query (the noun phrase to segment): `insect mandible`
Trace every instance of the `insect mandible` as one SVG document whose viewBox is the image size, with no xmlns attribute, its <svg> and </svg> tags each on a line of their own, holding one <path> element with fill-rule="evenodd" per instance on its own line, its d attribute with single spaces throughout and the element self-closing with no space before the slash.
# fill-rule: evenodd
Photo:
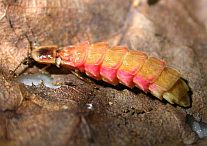
<svg viewBox="0 0 207 146">
<path fill-rule="evenodd" d="M 160 100 L 164 99 L 173 104 L 178 104 L 179 106 L 188 107 L 190 106 L 189 88 L 185 81 L 181 78 L 181 74 L 177 70 L 167 66 L 165 62 L 157 58 L 148 56 L 143 51 L 128 50 L 127 47 L 121 46 L 115 46 L 110 48 L 108 42 L 99 42 L 91 45 L 88 41 L 74 45 L 67 46 L 60 48 L 56 46 L 42 46 L 36 47 L 32 50 L 31 55 L 34 60 L 39 63 L 44 64 L 54 64 L 58 67 L 64 67 L 70 69 L 78 69 L 79 71 L 84 73 L 88 76 L 96 80 L 102 80 L 110 84 L 115 85 L 120 83 L 130 88 L 137 87 L 145 92 L 149 92 Z"/>
</svg>

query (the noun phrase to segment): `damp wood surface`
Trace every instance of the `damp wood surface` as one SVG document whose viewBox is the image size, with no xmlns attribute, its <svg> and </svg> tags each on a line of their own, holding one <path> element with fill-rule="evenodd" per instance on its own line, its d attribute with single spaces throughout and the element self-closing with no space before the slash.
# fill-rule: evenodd
<svg viewBox="0 0 207 146">
<path fill-rule="evenodd" d="M 186 120 L 187 115 L 192 115 L 197 121 L 201 121 L 207 124 L 207 58 L 207 14 L 206 10 L 207 2 L 204 0 L 197 1 L 191 0 L 130 0 L 106 0 L 102 1 L 98 0 L 59 0 L 55 1 L 25 0 L 14 1 L 0 0 L 0 104 L 0 145 L 16 146 L 17 145 L 37 145 L 44 146 L 49 145 L 53 146 L 60 145 L 101 145 L 118 146 L 132 145 L 149 146 L 168 145 L 172 146 L 191 145 L 197 145 L 202 146 L 207 145 L 207 138 L 199 139 Z M 27 56 L 29 41 L 36 42 L 41 45 L 53 45 L 64 46 L 81 42 L 86 40 L 91 42 L 108 41 L 111 46 L 118 45 L 125 45 L 134 50 L 140 50 L 145 52 L 149 55 L 163 59 L 171 66 L 181 72 L 191 89 L 192 106 L 189 108 L 184 108 L 177 106 L 173 106 L 166 102 L 162 102 L 150 95 L 145 93 L 138 89 L 130 89 L 121 85 L 115 87 L 101 81 L 96 81 L 85 76 L 83 81 L 66 70 L 52 66 L 46 69 L 56 83 L 63 85 L 59 88 L 49 88 L 41 84 L 37 86 L 26 86 L 17 82 L 13 77 L 9 76 L 10 69 L 11 71 Z M 44 66 L 35 63 L 33 67 L 25 71 L 24 74 L 33 73 L 41 73 Z M 16 72 L 23 70 L 26 66 L 22 65 Z"/>
</svg>

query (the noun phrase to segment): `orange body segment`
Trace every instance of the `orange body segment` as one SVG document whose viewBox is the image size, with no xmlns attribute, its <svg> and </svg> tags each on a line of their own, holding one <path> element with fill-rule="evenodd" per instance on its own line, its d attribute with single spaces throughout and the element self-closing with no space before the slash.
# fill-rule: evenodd
<svg viewBox="0 0 207 146">
<path fill-rule="evenodd" d="M 147 55 L 144 53 L 140 51 L 129 51 L 124 57 L 122 65 L 120 67 L 117 72 L 117 76 L 120 82 L 121 83 L 131 88 L 134 86 L 133 79 L 134 76 L 137 72 L 143 65 L 147 58 Z"/>
<path fill-rule="evenodd" d="M 88 54 L 84 67 L 85 65 L 85 72 L 88 76 L 93 78 L 97 80 L 100 80 L 101 79 L 100 72 L 100 67 L 102 63 L 106 52 L 108 48 L 109 48 L 108 43 L 104 42 L 99 42 L 101 43 L 97 43 L 92 45 L 88 48 Z"/>
<path fill-rule="evenodd" d="M 127 53 L 127 48 L 125 47 L 121 47 L 122 46 L 118 47 L 115 47 L 111 49 L 108 49 L 105 55 L 105 57 L 103 61 L 100 69 L 100 73 L 102 77 L 102 81 L 103 80 L 111 84 L 115 85 L 119 83 L 117 76 L 117 71 L 120 66 L 121 66 L 124 55 Z"/>
<path fill-rule="evenodd" d="M 68 67 L 77 68 L 82 72 L 84 72 L 84 64 L 86 60 L 87 55 L 87 51 L 89 47 L 89 42 L 84 42 L 77 45 L 73 46 L 69 46 L 65 47 L 60 49 L 62 50 L 59 50 L 58 57 L 60 57 L 61 61 L 61 65 L 64 66 Z"/>
<path fill-rule="evenodd" d="M 137 87 L 138 87 L 142 90 L 146 92 L 147 90 L 148 92 L 149 86 L 149 85 L 155 81 L 164 69 L 165 65 L 165 62 L 159 59 L 153 57 L 149 57 L 145 62 L 141 69 L 139 70 L 135 76 L 134 75 L 133 81 Z"/>
</svg>

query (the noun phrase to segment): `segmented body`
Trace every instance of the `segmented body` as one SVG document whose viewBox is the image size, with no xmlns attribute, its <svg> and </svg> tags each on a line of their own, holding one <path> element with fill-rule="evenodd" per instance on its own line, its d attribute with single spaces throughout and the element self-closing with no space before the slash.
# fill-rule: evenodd
<svg viewBox="0 0 207 146">
<path fill-rule="evenodd" d="M 32 51 L 32 56 L 37 62 L 41 63 L 50 64 L 48 63 L 54 64 L 72 69 L 78 69 L 82 72 L 85 72 L 88 76 L 97 80 L 102 80 L 113 85 L 117 85 L 119 83 L 126 85 L 128 87 L 132 88 L 135 86 L 139 88 L 145 92 L 149 92 L 161 100 L 164 98 L 165 99 L 172 104 L 176 103 L 178 105 L 186 107 L 190 105 L 190 100 L 188 94 L 189 89 L 187 84 L 185 82 L 181 77 L 180 73 L 174 69 L 166 66 L 166 64 L 164 61 L 154 57 L 147 56 L 144 52 L 132 50 L 129 50 L 125 47 L 121 46 L 117 46 L 110 48 L 107 42 L 101 42 L 93 44 L 89 44 L 88 42 L 84 42 L 76 45 L 67 46 L 62 48 L 58 48 L 55 46 L 41 46 L 37 48 Z"/>
</svg>

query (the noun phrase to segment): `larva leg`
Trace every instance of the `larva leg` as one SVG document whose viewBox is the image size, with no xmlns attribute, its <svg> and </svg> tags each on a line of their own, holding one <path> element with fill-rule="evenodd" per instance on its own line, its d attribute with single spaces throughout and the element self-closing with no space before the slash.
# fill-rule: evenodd
<svg viewBox="0 0 207 146">
<path fill-rule="evenodd" d="M 70 72 L 74 75 L 81 80 L 85 80 L 84 79 L 79 71 L 80 70 L 71 70 Z"/>
<path fill-rule="evenodd" d="M 46 72 L 46 71 L 50 66 L 51 68 L 51 64 L 49 64 L 47 65 L 41 69 L 42 72 Z"/>
<path fill-rule="evenodd" d="M 15 77 L 20 75 L 26 70 L 30 67 L 31 67 L 32 62 L 31 64 L 32 61 L 30 57 L 26 57 L 28 58 L 23 59 L 17 66 L 14 70 L 10 70 L 10 75 L 14 76 Z M 22 64 L 24 64 L 29 65 L 21 71 L 19 72 L 21 73 L 16 73 L 16 72 Z"/>
<path fill-rule="evenodd" d="M 69 71 L 79 79 L 86 82 L 91 82 L 91 80 L 87 80 L 89 79 L 83 77 L 83 73 L 82 75 L 81 72 L 78 70 L 71 70 Z"/>
<path fill-rule="evenodd" d="M 108 49 L 106 53 L 102 64 L 100 69 L 100 73 L 102 77 L 102 80 L 109 83 L 113 85 L 117 85 L 119 82 L 117 76 L 117 71 L 120 66 L 122 63 L 123 58 L 126 53 L 127 53 L 127 48 L 125 47 L 117 46 L 115 47 L 111 48 L 113 49 Z"/>
<path fill-rule="evenodd" d="M 26 34 L 25 36 L 29 43 L 28 47 L 29 49 L 27 51 L 27 57 L 22 60 L 13 71 L 10 71 L 10 74 L 13 76 L 18 76 L 28 69 L 30 67 L 33 65 L 33 59 L 31 55 L 31 51 L 38 46 L 37 43 L 30 41 L 28 36 Z M 22 64 L 24 64 L 29 65 L 27 67 L 18 74 L 16 74 L 16 72 L 18 69 Z"/>
</svg>

